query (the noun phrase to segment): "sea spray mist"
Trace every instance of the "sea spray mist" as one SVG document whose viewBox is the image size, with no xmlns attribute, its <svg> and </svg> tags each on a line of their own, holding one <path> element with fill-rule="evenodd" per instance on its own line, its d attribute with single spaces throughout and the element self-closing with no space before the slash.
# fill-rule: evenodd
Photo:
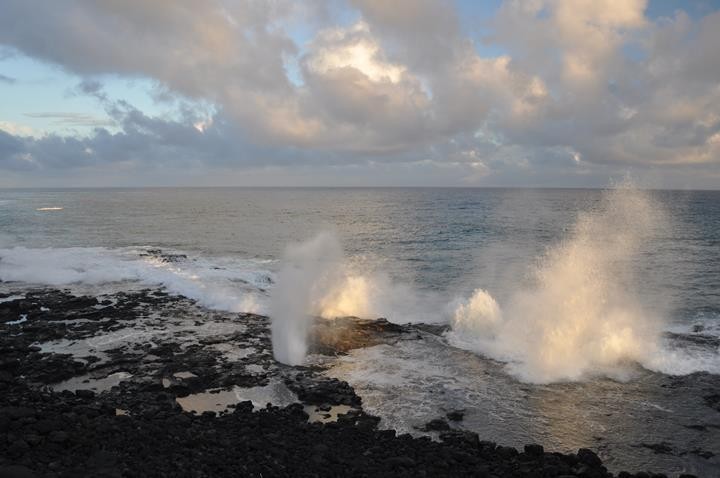
<svg viewBox="0 0 720 478">
<path fill-rule="evenodd" d="M 624 184 L 617 188 L 606 191 L 595 208 L 579 215 L 575 225 L 566 237 L 547 251 L 533 272 L 534 284 L 515 291 L 507 302 L 498 306 L 488 292 L 478 289 L 468 302 L 459 306 L 451 320 L 450 342 L 509 363 L 508 369 L 522 381 L 542 383 L 581 379 L 588 375 L 602 374 L 620 378 L 624 372 L 621 366 L 624 362 L 637 362 L 651 368 L 656 356 L 663 319 L 661 315 L 649 312 L 636 290 L 639 278 L 635 275 L 643 245 L 669 224 L 666 213 L 652 198 L 650 193 Z"/>
<path fill-rule="evenodd" d="M 270 309 L 272 321 L 271 330 L 274 358 L 280 362 L 292 365 L 302 364 L 307 351 L 308 334 L 313 315 L 313 304 L 319 291 L 326 289 L 332 281 L 331 277 L 342 260 L 342 250 L 336 235 L 324 231 L 307 242 L 288 246 L 285 252 L 283 267 L 278 275 L 277 282 L 272 294 Z"/>
</svg>

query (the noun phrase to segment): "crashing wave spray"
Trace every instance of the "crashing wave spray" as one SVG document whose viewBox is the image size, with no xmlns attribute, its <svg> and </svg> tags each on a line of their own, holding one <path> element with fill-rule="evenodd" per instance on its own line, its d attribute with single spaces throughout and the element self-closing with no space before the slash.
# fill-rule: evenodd
<svg viewBox="0 0 720 478">
<path fill-rule="evenodd" d="M 441 308 L 444 302 L 440 296 L 429 292 L 421 293 L 407 284 L 392 281 L 387 274 L 376 271 L 361 271 L 345 262 L 336 271 L 333 282 L 325 290 L 321 290 L 313 303 L 315 314 L 326 319 L 350 316 L 369 319 L 383 317 L 392 322 L 401 324 L 411 322 L 436 323 L 445 321 Z"/>
<path fill-rule="evenodd" d="M 421 295 L 405 284 L 393 283 L 386 274 L 375 272 L 361 272 L 357 266 L 352 266 L 345 258 L 339 241 L 335 233 L 323 232 L 307 242 L 289 246 L 285 254 L 283 267 L 271 292 L 270 315 L 272 319 L 272 336 L 274 357 L 281 362 L 294 365 L 302 363 L 307 351 L 308 333 L 314 317 L 329 319 L 348 316 L 373 319 L 383 316 L 396 323 L 443 321 L 443 316 L 438 311 L 439 298 L 429 294 Z"/>
<path fill-rule="evenodd" d="M 647 193 L 625 186 L 605 192 L 596 209 L 580 215 L 570 237 L 549 250 L 534 272 L 535 286 L 515 292 L 502 310 L 485 290 L 476 290 L 469 302 L 458 307 L 451 321 L 452 329 L 448 335 L 451 343 L 509 362 L 509 370 L 523 381 L 541 383 L 580 379 L 588 375 L 599 374 L 617 376 L 617 366 L 624 361 L 646 363 L 652 361 L 661 333 L 661 319 L 655 314 L 647 313 L 637 295 L 632 293 L 634 261 L 643 243 L 667 222 L 665 214 L 653 202 Z"/>
</svg>

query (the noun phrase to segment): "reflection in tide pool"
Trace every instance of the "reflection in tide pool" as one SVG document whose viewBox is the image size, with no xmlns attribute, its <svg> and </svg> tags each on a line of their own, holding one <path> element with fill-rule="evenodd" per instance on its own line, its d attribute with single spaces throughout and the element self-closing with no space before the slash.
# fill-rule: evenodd
<svg viewBox="0 0 720 478">
<path fill-rule="evenodd" d="M 83 389 L 92 390 L 98 393 L 109 390 L 113 387 L 118 385 L 122 382 L 132 377 L 130 373 L 121 371 L 110 374 L 104 377 L 96 378 L 87 375 L 83 376 L 74 377 L 54 385 L 51 387 L 54 391 L 59 392 L 67 390 L 72 391 Z"/>
<path fill-rule="evenodd" d="M 197 413 L 210 412 L 221 413 L 226 412 L 239 402 L 251 401 L 255 409 L 264 408 L 268 403 L 281 408 L 298 402 L 298 397 L 281 382 L 273 382 L 265 386 L 243 388 L 237 386 L 227 390 L 218 389 L 176 398 L 177 403 L 181 406 L 184 411 Z M 303 408 L 308 417 L 309 422 L 327 423 L 337 421 L 339 416 L 358 409 L 347 405 L 307 405 Z"/>
<path fill-rule="evenodd" d="M 308 405 L 304 407 L 304 411 L 308 414 L 308 421 L 311 422 L 328 423 L 337 421 L 340 415 L 344 415 L 353 410 L 358 410 L 350 406 L 346 405 L 324 406 Z"/>
<path fill-rule="evenodd" d="M 232 406 L 244 401 L 252 401 L 254 408 L 263 408 L 269 403 L 275 406 L 284 407 L 297 402 L 297 396 L 281 382 L 272 382 L 266 386 L 252 387 L 234 387 L 228 390 L 217 389 L 204 392 L 176 398 L 177 403 L 181 406 L 183 410 L 189 412 L 202 413 L 208 411 L 219 413 L 227 411 Z"/>
</svg>

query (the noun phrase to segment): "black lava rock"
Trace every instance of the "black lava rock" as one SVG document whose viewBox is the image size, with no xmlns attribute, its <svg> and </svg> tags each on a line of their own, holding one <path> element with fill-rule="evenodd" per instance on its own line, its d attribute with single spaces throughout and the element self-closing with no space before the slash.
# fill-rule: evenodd
<svg viewBox="0 0 720 478">
<path fill-rule="evenodd" d="M 527 455 L 534 456 L 541 456 L 544 454 L 544 450 L 543 446 L 536 444 L 528 444 L 524 446 L 524 450 Z"/>
<path fill-rule="evenodd" d="M 0 466 L 0 478 L 35 478 L 38 476 L 28 468 L 24 466 L 18 465 L 12 465 L 8 466 Z"/>
<path fill-rule="evenodd" d="M 447 418 L 452 421 L 457 422 L 462 421 L 464 417 L 464 411 L 462 410 L 458 410 L 454 411 L 451 411 L 446 414 Z"/>
<path fill-rule="evenodd" d="M 422 428 L 422 430 L 427 431 L 441 431 L 450 430 L 450 425 L 443 419 L 439 418 L 431 420 L 425 424 Z"/>
<path fill-rule="evenodd" d="M 602 463 L 599 457 L 592 451 L 586 448 L 582 448 L 578 450 L 577 455 L 579 461 L 584 464 L 591 467 L 599 467 Z"/>
<path fill-rule="evenodd" d="M 95 397 L 95 392 L 91 390 L 80 389 L 75 391 L 76 396 L 81 397 L 79 398 L 91 399 Z"/>
</svg>

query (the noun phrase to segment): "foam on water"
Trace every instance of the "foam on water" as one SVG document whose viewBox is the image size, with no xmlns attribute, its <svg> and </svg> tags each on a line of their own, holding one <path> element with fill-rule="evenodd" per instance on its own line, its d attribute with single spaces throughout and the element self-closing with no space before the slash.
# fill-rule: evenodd
<svg viewBox="0 0 720 478">
<path fill-rule="evenodd" d="M 685 318 L 681 321 L 677 321 L 668 325 L 665 330 L 672 333 L 694 336 L 701 335 L 713 337 L 720 337 L 720 314 L 698 314 L 693 317 Z"/>
<path fill-rule="evenodd" d="M 197 323 L 193 315 L 184 317 L 174 312 L 172 317 L 151 314 L 137 319 L 129 326 L 99 333 L 80 339 L 61 339 L 33 344 L 40 347 L 42 353 L 72 354 L 76 360 L 85 361 L 88 356 L 94 356 L 99 359 L 95 366 L 105 363 L 109 360 L 107 352 L 118 347 L 141 344 L 149 346 L 150 354 L 152 349 L 170 340 L 177 341 L 183 349 L 203 343 L 209 339 L 219 345 L 227 337 L 246 331 L 246 326 L 240 321 L 216 319 L 211 314 L 201 323 Z M 224 346 L 215 348 L 228 360 L 235 360 L 243 350 L 228 344 Z"/>
<path fill-rule="evenodd" d="M 199 257 L 175 262 L 166 261 L 160 256 L 154 256 L 141 249 L 111 249 L 98 247 L 40 248 L 13 247 L 0 249 L 0 280 L 57 286 L 64 286 L 76 284 L 95 285 L 131 281 L 150 286 L 163 286 L 170 292 L 194 299 L 206 307 L 236 312 L 259 312 L 263 311 L 264 289 L 272 283 L 272 274 L 253 261 L 230 258 L 218 258 L 208 259 Z"/>
<path fill-rule="evenodd" d="M 4 302 L 9 302 L 14 301 L 20 299 L 24 299 L 25 297 L 25 295 L 8 295 L 10 296 L 0 298 L 0 304 Z"/>
<path fill-rule="evenodd" d="M 690 471 L 700 476 L 717 476 L 718 462 L 706 460 L 688 452 L 694 449 L 715 450 L 720 427 L 719 417 L 703 403 L 703 395 L 709 394 L 718 380 L 707 376 L 680 381 L 635 367 L 635 380 L 625 382 L 599 377 L 581 381 L 546 384 L 520 384 L 503 370 L 503 364 L 456 347 L 447 347 L 442 338 L 421 332 L 419 337 L 402 339 L 394 343 L 353 350 L 334 361 L 325 374 L 350 382 L 362 398 L 364 411 L 381 417 L 380 427 L 394 428 L 398 433 L 423 434 L 423 425 L 433 419 L 444 418 L 449 411 L 464 410 L 464 419 L 458 423 L 449 423 L 452 428 L 475 431 L 485 439 L 517 447 L 533 442 L 555 451 L 575 452 L 580 446 L 597 449 L 611 470 L 661 469 L 672 475 Z M 638 447 L 638 443 L 647 443 L 648 437 L 670 442 L 675 454 L 658 455 L 649 449 Z M 702 423 L 706 428 L 688 427 Z"/>
<path fill-rule="evenodd" d="M 21 314 L 18 319 L 14 321 L 9 321 L 5 323 L 8 325 L 18 325 L 23 323 L 27 321 L 27 315 L 25 314 Z"/>
</svg>

